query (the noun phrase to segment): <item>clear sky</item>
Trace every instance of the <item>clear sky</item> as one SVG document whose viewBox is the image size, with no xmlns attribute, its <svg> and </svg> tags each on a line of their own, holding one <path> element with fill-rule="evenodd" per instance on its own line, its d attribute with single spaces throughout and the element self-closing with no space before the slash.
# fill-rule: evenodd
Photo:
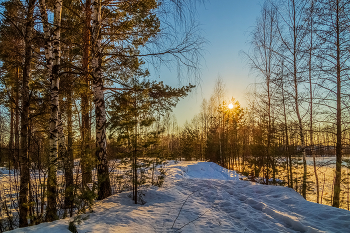
<svg viewBox="0 0 350 233">
<path fill-rule="evenodd" d="M 261 10 L 262 0 L 207 0 L 206 3 L 198 8 L 198 19 L 203 35 L 208 42 L 205 46 L 204 50 L 204 60 L 202 64 L 201 77 L 201 82 L 197 89 L 187 97 L 179 102 L 177 106 L 173 111 L 180 127 L 187 121 L 190 121 L 200 111 L 200 107 L 203 98 L 209 99 L 213 91 L 216 79 L 220 75 L 226 85 L 227 93 L 227 100 L 234 96 L 244 107 L 246 103 L 245 96 L 248 85 L 254 82 L 256 75 L 250 71 L 245 58 L 240 52 L 249 50 L 249 34 L 252 29 Z M 172 79 L 177 79 L 175 74 Z"/>
</svg>

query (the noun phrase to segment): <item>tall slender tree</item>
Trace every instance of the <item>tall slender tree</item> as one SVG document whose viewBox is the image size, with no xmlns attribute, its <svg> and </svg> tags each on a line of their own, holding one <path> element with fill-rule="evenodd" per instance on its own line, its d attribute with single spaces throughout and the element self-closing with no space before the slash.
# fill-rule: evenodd
<svg viewBox="0 0 350 233">
<path fill-rule="evenodd" d="M 56 206 L 57 208 L 57 177 L 56 175 L 57 171 L 59 135 L 59 90 L 60 76 L 59 78 L 60 67 L 61 51 L 60 44 L 62 6 L 62 0 L 56 0 L 54 3 L 54 7 L 53 11 L 54 15 L 53 29 L 51 30 L 48 19 L 47 9 L 45 0 L 40 0 L 40 8 L 43 22 L 45 47 L 46 62 L 50 79 L 50 98 L 51 110 L 50 121 L 49 146 L 50 148 L 48 174 L 47 189 L 47 206 L 46 221 L 53 221 L 58 219 Z M 61 149 L 63 149 L 62 140 L 61 138 Z"/>
<path fill-rule="evenodd" d="M 319 50 L 318 57 L 321 61 L 318 63 L 325 75 L 324 81 L 322 86 L 325 92 L 329 93 L 335 98 L 335 104 L 331 103 L 327 105 L 331 110 L 336 112 L 335 116 L 336 156 L 336 168 L 334 185 L 333 202 L 333 207 L 339 207 L 340 203 L 342 155 L 342 136 L 343 132 L 342 128 L 343 122 L 343 103 L 344 89 L 342 88 L 347 82 L 347 78 L 349 66 L 347 62 L 349 58 L 349 48 L 350 44 L 346 38 L 349 36 L 348 28 L 350 24 L 348 17 L 350 10 L 350 1 L 344 0 L 332 0 L 328 1 L 320 1 L 317 10 L 317 35 L 323 46 Z M 334 87 L 334 91 L 329 89 L 328 85 Z"/>
<path fill-rule="evenodd" d="M 86 0 L 84 8 L 84 15 L 83 19 L 84 23 L 83 30 L 83 55 L 82 60 L 83 80 L 81 98 L 82 120 L 81 139 L 82 143 L 81 148 L 81 155 L 82 177 L 82 181 L 83 189 L 88 183 L 92 182 L 92 162 L 93 160 L 91 154 L 91 124 L 90 113 L 91 109 L 90 105 L 91 93 L 90 87 L 91 79 L 89 70 L 90 64 L 91 42 L 91 0 Z"/>
<path fill-rule="evenodd" d="M 22 99 L 21 123 L 20 138 L 21 139 L 20 146 L 20 178 L 19 205 L 19 226 L 24 227 L 28 226 L 28 222 L 27 218 L 29 206 L 28 204 L 28 200 L 30 177 L 29 167 L 30 165 L 29 160 L 28 149 L 28 139 L 29 117 L 29 109 L 30 101 L 29 84 L 31 77 L 32 70 L 31 69 L 31 65 L 33 57 L 33 49 L 32 45 L 34 25 L 34 11 L 36 0 L 29 0 L 26 9 L 26 16 L 24 36 L 25 51 L 23 71 L 22 86 L 22 91 L 21 95 Z"/>
<path fill-rule="evenodd" d="M 102 74 L 102 62 L 101 29 L 101 0 L 94 0 L 92 3 L 92 60 L 91 68 L 92 70 L 92 83 L 94 99 L 95 108 L 96 126 L 96 151 L 97 165 L 98 187 L 98 199 L 100 200 L 105 198 L 111 195 L 111 190 L 109 174 L 108 167 L 106 141 L 106 114 L 104 94 L 104 82 Z"/>
</svg>

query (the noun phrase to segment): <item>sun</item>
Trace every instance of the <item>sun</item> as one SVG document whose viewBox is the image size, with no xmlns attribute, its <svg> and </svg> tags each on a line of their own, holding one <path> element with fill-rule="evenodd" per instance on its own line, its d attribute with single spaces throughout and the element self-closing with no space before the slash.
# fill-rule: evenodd
<svg viewBox="0 0 350 233">
<path fill-rule="evenodd" d="M 233 108 L 233 104 L 232 103 L 228 105 L 228 108 L 231 109 Z"/>
</svg>

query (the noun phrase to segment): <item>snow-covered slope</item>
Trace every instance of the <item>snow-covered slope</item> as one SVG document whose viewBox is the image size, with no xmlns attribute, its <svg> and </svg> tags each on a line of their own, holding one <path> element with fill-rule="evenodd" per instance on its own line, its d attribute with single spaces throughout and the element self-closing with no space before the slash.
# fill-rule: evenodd
<svg viewBox="0 0 350 233">
<path fill-rule="evenodd" d="M 293 190 L 285 187 L 268 186 L 239 180 L 239 175 L 234 172 L 225 169 L 213 163 L 203 162 L 182 162 L 168 166 L 168 175 L 162 188 L 153 188 L 146 190 L 144 198 L 147 203 L 143 205 L 134 205 L 128 196 L 130 193 L 125 192 L 111 197 L 95 204 L 94 212 L 82 217 L 89 217 L 77 226 L 78 232 L 135 232 L 139 233 L 148 232 L 343 232 L 350 232 L 350 212 L 348 211 L 306 201 L 297 193 Z M 68 223 L 73 219 L 66 219 L 27 228 L 19 229 L 12 232 L 30 232 L 45 233 L 68 232 Z"/>
</svg>

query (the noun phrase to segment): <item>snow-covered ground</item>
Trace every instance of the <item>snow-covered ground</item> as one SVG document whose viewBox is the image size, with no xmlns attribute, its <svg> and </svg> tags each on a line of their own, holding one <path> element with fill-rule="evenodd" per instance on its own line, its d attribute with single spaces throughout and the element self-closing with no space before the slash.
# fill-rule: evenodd
<svg viewBox="0 0 350 233">
<path fill-rule="evenodd" d="M 82 220 L 77 227 L 78 232 L 135 232 L 139 233 L 148 232 L 343 232 L 350 232 L 350 211 L 335 208 L 306 201 L 300 195 L 290 188 L 262 185 L 246 181 L 239 180 L 239 175 L 232 171 L 227 170 L 213 163 L 205 162 L 181 162 L 167 166 L 167 178 L 162 188 L 153 187 L 146 190 L 143 197 L 147 204 L 141 205 L 135 205 L 129 197 L 131 192 L 125 192 L 96 203 L 94 207 L 94 212 L 81 216 Z M 69 232 L 68 225 L 73 218 L 56 221 L 52 223 L 44 223 L 33 227 L 18 229 L 11 232 L 29 232 L 44 233 Z"/>
</svg>

